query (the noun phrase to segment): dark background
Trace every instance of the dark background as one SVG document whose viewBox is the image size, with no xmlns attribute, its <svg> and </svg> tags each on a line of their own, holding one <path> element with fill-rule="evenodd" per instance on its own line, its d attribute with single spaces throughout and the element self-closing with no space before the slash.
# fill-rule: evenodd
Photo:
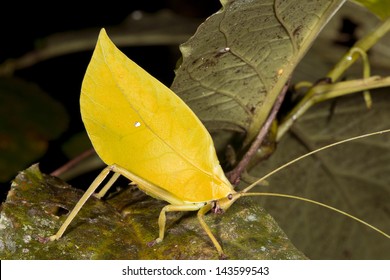
<svg viewBox="0 0 390 280">
<path fill-rule="evenodd" d="M 7 9 L 1 9 L 0 16 L 1 35 L 0 58 L 0 64 L 9 59 L 20 57 L 37 48 L 44 38 L 56 33 L 83 30 L 89 28 L 99 28 L 119 25 L 134 11 L 138 10 L 149 13 L 154 13 L 164 9 L 168 9 L 184 17 L 203 19 L 220 9 L 220 2 L 216 0 L 193 0 L 189 1 L 171 0 L 146 0 L 142 1 L 109 1 L 103 5 L 95 3 L 82 8 L 80 3 L 72 5 L 67 2 L 56 2 L 50 5 L 12 3 L 8 5 Z M 27 162 L 21 170 L 38 161 L 42 172 L 49 173 L 63 165 L 69 160 L 63 153 L 61 147 L 74 134 L 84 130 L 80 117 L 78 106 L 81 83 L 92 53 L 92 49 L 90 50 L 56 57 L 37 63 L 32 66 L 15 72 L 14 76 L 37 85 L 53 98 L 63 104 L 69 116 L 69 122 L 68 129 L 58 138 L 49 142 L 48 150 L 44 156 L 32 162 Z M 165 84 L 169 86 L 174 77 L 174 68 L 177 61 L 180 57 L 179 51 L 172 52 L 172 48 L 178 48 L 178 46 L 143 46 L 121 48 L 128 56 Z M 9 188 L 10 182 L 1 183 L 1 193 L 0 198 L 3 200 Z"/>
</svg>

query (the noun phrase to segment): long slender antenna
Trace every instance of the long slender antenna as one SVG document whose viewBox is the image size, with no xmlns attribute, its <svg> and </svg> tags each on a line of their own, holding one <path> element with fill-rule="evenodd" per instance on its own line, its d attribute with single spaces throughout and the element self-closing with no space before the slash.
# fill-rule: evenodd
<svg viewBox="0 0 390 280">
<path fill-rule="evenodd" d="M 266 175 L 262 177 L 241 191 L 244 193 L 248 192 L 250 190 L 255 186 L 264 180 L 268 178 L 274 174 L 291 165 L 307 157 L 324 150 L 344 143 L 372 136 L 386 133 L 390 132 L 390 129 L 385 129 L 387 130 L 383 130 L 354 137 L 350 138 L 330 144 L 310 152 L 299 157 L 277 168 Z"/>
<path fill-rule="evenodd" d="M 279 197 L 295 199 L 307 202 L 321 206 L 329 209 L 339 213 L 348 217 L 376 231 L 382 235 L 390 239 L 390 235 L 377 228 L 366 222 L 350 214 L 336 208 L 317 201 L 297 196 L 285 194 L 275 193 L 237 193 L 237 196 L 241 197 L 246 196 L 268 196 Z"/>
</svg>

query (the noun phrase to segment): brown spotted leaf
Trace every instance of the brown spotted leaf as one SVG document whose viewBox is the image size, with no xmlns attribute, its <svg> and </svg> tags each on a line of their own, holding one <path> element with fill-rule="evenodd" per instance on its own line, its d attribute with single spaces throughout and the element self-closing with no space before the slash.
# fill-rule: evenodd
<svg viewBox="0 0 390 280">
<path fill-rule="evenodd" d="M 181 46 L 183 61 L 176 73 L 172 88 L 192 109 L 211 132 L 228 130 L 247 134 L 247 143 L 256 135 L 269 113 L 278 95 L 297 64 L 306 52 L 320 31 L 344 1 L 303 1 L 299 0 L 287 1 L 272 0 L 262 1 L 238 1 L 221 1 L 223 5 L 222 9 L 207 19 L 198 29 L 194 36 Z"/>
</svg>

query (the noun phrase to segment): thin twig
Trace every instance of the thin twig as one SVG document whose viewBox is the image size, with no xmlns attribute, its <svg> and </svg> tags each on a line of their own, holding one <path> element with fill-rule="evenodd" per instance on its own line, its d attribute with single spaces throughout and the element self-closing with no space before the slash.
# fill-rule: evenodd
<svg viewBox="0 0 390 280">
<path fill-rule="evenodd" d="M 250 161 L 255 154 L 261 145 L 271 126 L 278 112 L 283 101 L 289 85 L 290 81 L 290 79 L 284 86 L 277 98 L 270 113 L 255 139 L 252 143 L 250 147 L 241 160 L 234 169 L 228 172 L 227 175 L 231 183 L 235 185 L 239 183 L 241 175 L 247 167 Z"/>
<path fill-rule="evenodd" d="M 50 175 L 58 177 L 59 176 L 80 162 L 84 159 L 88 157 L 94 153 L 96 151 L 92 148 L 85 151 L 79 155 L 75 158 L 71 160 L 54 171 L 50 174 Z"/>
</svg>

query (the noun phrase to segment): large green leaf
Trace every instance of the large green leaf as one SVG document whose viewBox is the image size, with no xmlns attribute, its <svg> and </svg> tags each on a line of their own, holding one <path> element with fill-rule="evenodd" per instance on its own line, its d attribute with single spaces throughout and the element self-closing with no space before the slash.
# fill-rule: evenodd
<svg viewBox="0 0 390 280">
<path fill-rule="evenodd" d="M 258 131 L 269 113 L 277 97 L 293 70 L 322 28 L 344 1 L 280 1 L 276 0 L 260 1 L 240 1 L 223 1 L 223 8 L 205 21 L 198 29 L 196 33 L 191 39 L 181 46 L 183 60 L 172 86 L 173 90 L 182 97 L 185 101 L 195 112 L 210 131 L 228 130 L 247 133 L 247 142 L 251 140 Z"/>
<path fill-rule="evenodd" d="M 352 214 L 390 234 L 390 133 L 363 139 L 332 148 L 302 161 L 269 178 L 269 191 L 298 195 L 323 202 Z M 298 248 L 311 258 L 318 259 L 390 259 L 390 243 L 389 239 L 349 218 L 323 208 L 298 201 L 273 198 L 264 198 L 264 206 L 279 223 Z M 258 176 L 294 158 L 318 147 L 364 133 L 390 128 L 390 99 L 389 90 L 372 91 L 373 106 L 369 111 L 366 107 L 362 96 L 357 94 L 321 104 L 315 106 L 299 119 L 288 134 L 280 142 L 276 151 L 269 160 L 262 162 L 252 174 Z"/>
<path fill-rule="evenodd" d="M 389 219 L 390 183 L 389 172 L 390 160 L 385 158 L 389 148 L 389 137 L 384 135 L 362 140 L 357 143 L 346 144 L 334 150 L 327 150 L 316 156 L 271 177 L 269 189 L 262 190 L 299 195 L 324 202 L 353 214 L 390 234 Z M 312 259 L 388 259 L 390 250 L 389 240 L 350 219 L 328 210 L 299 201 L 276 198 L 265 198 L 263 205 L 279 223 L 297 247 Z M 374 102 L 372 110 L 367 110 L 361 94 L 339 99 L 315 106 L 301 118 L 280 143 L 274 155 L 267 161 L 261 162 L 252 175 L 259 176 L 295 157 L 324 144 L 361 134 L 390 127 L 389 103 L 388 90 L 371 91 Z M 352 3 L 346 3 L 321 33 L 308 53 L 294 72 L 294 81 L 304 80 L 315 81 L 324 76 L 347 50 L 347 46 L 334 43 L 345 39 L 342 29 L 345 19 L 358 25 L 352 36 L 356 38 L 373 30 L 379 21 L 375 16 L 365 9 Z M 372 74 L 377 75 L 388 75 L 389 71 L 388 41 L 390 37 L 386 35 L 369 53 Z M 345 74 L 349 78 L 359 78 L 362 74 L 361 62 L 357 64 Z M 348 181 L 342 172 L 347 172 L 351 175 Z M 321 165 L 325 156 L 326 166 Z M 361 142 L 366 144 L 363 151 Z"/>
<path fill-rule="evenodd" d="M 161 209 L 167 203 L 150 198 L 134 187 L 126 188 L 112 195 L 105 201 L 91 197 L 71 224 L 63 237 L 58 241 L 43 243 L 44 238 L 55 233 L 65 218 L 64 214 L 71 210 L 82 195 L 81 191 L 73 188 L 56 178 L 41 173 L 36 164 L 18 175 L 14 182 L 5 202 L 2 206 L 0 222 L 0 259 L 213 259 L 218 258 L 217 252 L 206 234 L 200 226 L 195 213 L 168 213 L 166 236 L 162 243 L 150 247 L 146 244 L 158 236 L 158 216 Z M 205 220 L 220 241 L 229 259 L 302 259 L 306 257 L 294 247 L 272 218 L 260 207 L 249 199 L 245 203 L 239 202 L 222 215 L 207 215 Z"/>
</svg>

